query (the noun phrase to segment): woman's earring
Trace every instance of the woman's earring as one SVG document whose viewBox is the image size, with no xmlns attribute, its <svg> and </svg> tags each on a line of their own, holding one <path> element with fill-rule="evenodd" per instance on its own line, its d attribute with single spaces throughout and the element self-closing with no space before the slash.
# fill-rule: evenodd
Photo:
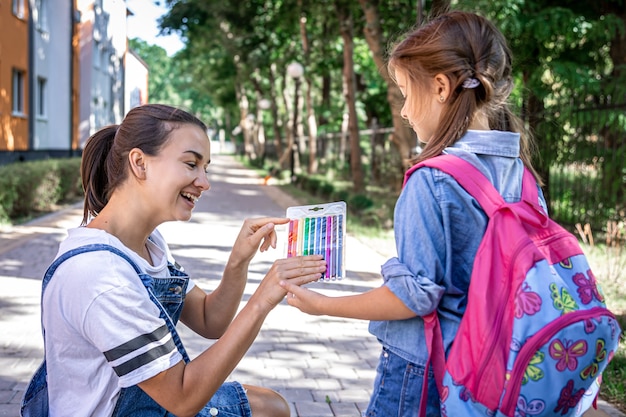
<svg viewBox="0 0 626 417">
<path fill-rule="evenodd" d="M 440 101 L 442 104 L 445 100 L 444 96 L 440 96 Z"/>
</svg>

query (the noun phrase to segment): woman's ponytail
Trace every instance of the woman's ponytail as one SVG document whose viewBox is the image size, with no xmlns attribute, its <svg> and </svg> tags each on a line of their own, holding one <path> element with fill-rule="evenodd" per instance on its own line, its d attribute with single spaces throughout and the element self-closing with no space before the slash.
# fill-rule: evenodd
<svg viewBox="0 0 626 417">
<path fill-rule="evenodd" d="M 108 202 L 109 194 L 109 183 L 107 165 L 107 160 L 114 142 L 115 135 L 120 125 L 112 125 L 104 128 L 93 134 L 87 141 L 83 152 L 81 164 L 81 175 L 84 194 L 84 208 L 82 225 L 86 225 L 90 219 L 96 216 Z"/>
</svg>

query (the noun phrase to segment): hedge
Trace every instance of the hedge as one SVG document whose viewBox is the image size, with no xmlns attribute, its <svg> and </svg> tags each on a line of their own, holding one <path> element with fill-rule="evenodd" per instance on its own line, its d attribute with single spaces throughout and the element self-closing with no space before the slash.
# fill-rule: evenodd
<svg viewBox="0 0 626 417">
<path fill-rule="evenodd" d="M 54 210 L 61 204 L 75 201 L 83 195 L 80 173 L 80 158 L 63 158 L 11 163 L 0 167 L 0 223 L 12 223 Z"/>
</svg>

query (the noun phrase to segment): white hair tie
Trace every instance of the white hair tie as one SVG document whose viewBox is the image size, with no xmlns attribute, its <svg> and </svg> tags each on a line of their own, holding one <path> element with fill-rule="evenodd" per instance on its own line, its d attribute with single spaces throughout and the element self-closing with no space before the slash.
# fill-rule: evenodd
<svg viewBox="0 0 626 417">
<path fill-rule="evenodd" d="M 462 87 L 466 89 L 472 89 L 477 87 L 480 83 L 476 78 L 470 78 L 472 77 L 468 78 L 462 83 Z"/>
</svg>

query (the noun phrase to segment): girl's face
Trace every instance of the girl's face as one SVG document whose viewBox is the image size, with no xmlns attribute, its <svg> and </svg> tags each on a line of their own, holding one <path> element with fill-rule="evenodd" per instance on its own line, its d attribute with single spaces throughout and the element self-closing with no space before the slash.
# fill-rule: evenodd
<svg viewBox="0 0 626 417">
<path fill-rule="evenodd" d="M 420 141 L 425 143 L 431 138 L 438 126 L 441 112 L 442 106 L 438 92 L 434 82 L 432 84 L 432 89 L 413 84 L 403 69 L 397 68 L 395 71 L 395 77 L 397 84 L 405 99 L 401 112 L 401 116 L 408 121 Z"/>
<path fill-rule="evenodd" d="M 210 160 L 210 143 L 206 134 L 200 127 L 189 124 L 176 127 L 171 133 L 169 138 L 157 156 L 146 156 L 146 187 L 142 188 L 148 194 L 144 201 L 150 201 L 152 205 L 149 210 L 159 222 L 175 220 L 189 220 L 193 209 L 202 192 L 210 188 L 206 170 Z"/>
</svg>

